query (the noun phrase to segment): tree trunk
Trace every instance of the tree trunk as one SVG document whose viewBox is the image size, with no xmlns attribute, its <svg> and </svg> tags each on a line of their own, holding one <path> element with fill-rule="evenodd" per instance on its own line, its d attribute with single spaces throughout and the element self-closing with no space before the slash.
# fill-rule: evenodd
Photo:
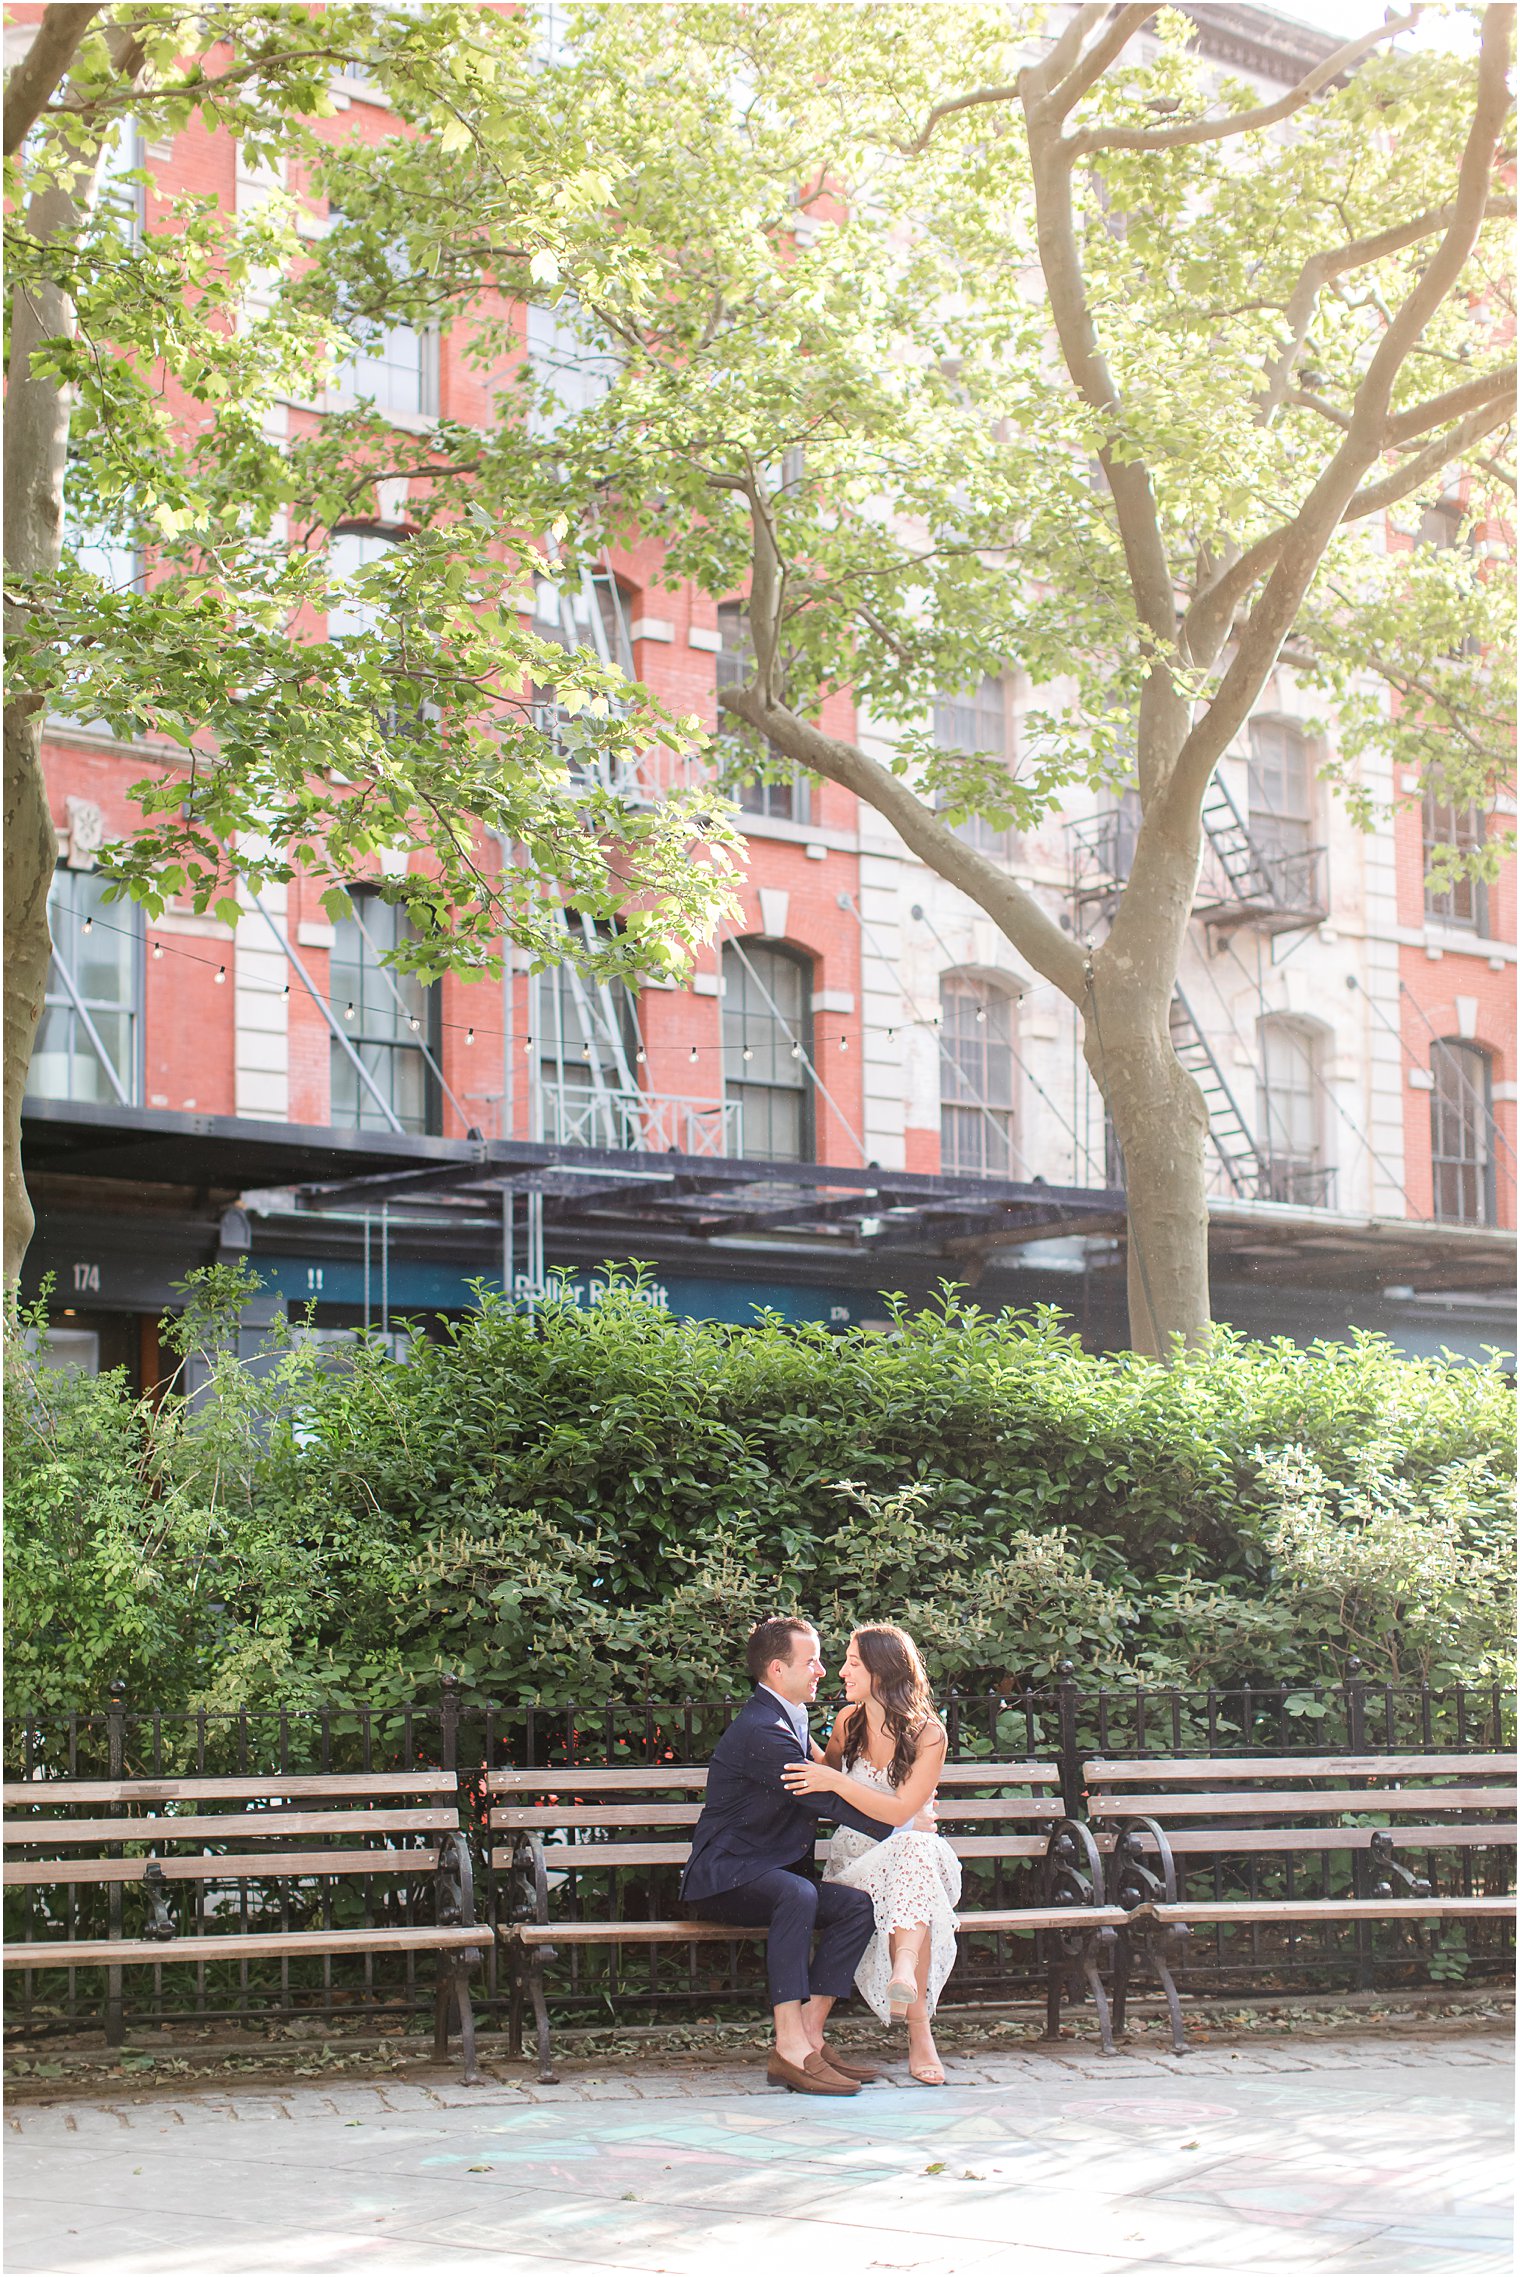
<svg viewBox="0 0 1520 2277">
<path fill-rule="evenodd" d="M 1160 1359 L 1171 1358 L 1178 1337 L 1188 1349 L 1208 1342 L 1210 1323 L 1206 1181 L 1207 1109 L 1198 1085 L 1178 1061 L 1170 1041 L 1167 999 L 1145 1006 L 1126 1002 L 1123 994 L 1107 990 L 1095 1017 L 1090 1003 L 1084 1025 L 1083 1053 L 1105 1099 L 1122 1155 L 1127 1209 L 1127 1288 L 1131 1346 L 1138 1352 Z"/>
<path fill-rule="evenodd" d="M 7 704 L 4 717 L 3 854 L 5 991 L 4 1028 L 4 1284 L 12 1301 L 34 1223 L 21 1161 L 21 1102 L 43 1003 L 51 949 L 46 903 L 57 852 L 40 760 L 43 712 L 33 704 Z M 24 580 L 56 569 L 60 559 L 71 403 L 69 393 L 53 379 L 33 375 L 32 356 L 48 340 L 74 336 L 75 310 L 67 294 L 51 283 L 33 283 L 12 293 L 12 345 L 4 422 L 5 563 L 8 574 Z M 95 200 L 99 154 L 81 159 L 71 183 L 56 185 L 30 198 L 25 221 L 29 233 L 45 242 L 76 233 Z M 8 629 L 22 613 L 18 605 L 6 607 Z"/>
<path fill-rule="evenodd" d="M 4 896 L 4 1275 L 7 1289 L 14 1291 L 35 1223 L 22 1168 L 20 1111 L 34 1041 L 41 1018 L 51 950 L 47 918 L 47 895 L 57 852 L 40 761 L 41 715 L 12 704 L 4 714 L 3 878 Z"/>
</svg>

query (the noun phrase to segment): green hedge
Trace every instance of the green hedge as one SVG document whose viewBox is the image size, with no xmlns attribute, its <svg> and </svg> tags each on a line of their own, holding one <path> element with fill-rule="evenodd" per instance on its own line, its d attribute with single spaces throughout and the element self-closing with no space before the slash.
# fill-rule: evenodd
<svg viewBox="0 0 1520 2277">
<path fill-rule="evenodd" d="M 208 1355 L 212 1382 L 197 1398 L 135 1403 L 118 1377 L 85 1378 L 34 1367 L 19 1335 L 9 1351 L 6 1643 L 11 1714 L 96 1703 L 115 1677 L 139 1706 L 398 1702 L 454 1670 L 475 1698 L 555 1704 L 652 1690 L 667 1699 L 732 1688 L 745 1629 L 761 1609 L 804 1607 L 836 1647 L 857 1619 L 897 1617 L 919 1637 L 936 1680 L 980 1688 L 1043 1680 L 1063 1657 L 1090 1679 L 1303 1685 L 1336 1678 L 1354 1653 L 1372 1680 L 1495 1681 L 1511 1665 L 1513 1395 L 1500 1369 L 1406 1360 L 1378 1337 L 1303 1349 L 1220 1334 L 1212 1351 L 1169 1368 L 1086 1354 L 1056 1314 L 990 1317 L 950 1296 L 885 1336 L 760 1322 L 749 1329 L 673 1319 L 621 1284 L 593 1311 L 555 1303 L 531 1319 L 489 1299 L 394 1362 L 373 1345 L 334 1359 L 294 1335 L 256 1366 L 226 1356 L 225 1335 L 248 1284 L 220 1271 L 201 1277 L 174 1335 Z"/>
</svg>

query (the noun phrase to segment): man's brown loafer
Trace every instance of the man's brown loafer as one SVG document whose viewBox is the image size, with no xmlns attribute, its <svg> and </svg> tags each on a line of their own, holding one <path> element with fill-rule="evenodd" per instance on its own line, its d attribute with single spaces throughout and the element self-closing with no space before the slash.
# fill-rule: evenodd
<svg viewBox="0 0 1520 2277">
<path fill-rule="evenodd" d="M 817 2052 L 810 2054 L 803 2066 L 795 2066 L 773 2051 L 767 2066 L 767 2076 L 771 2084 L 784 2086 L 789 2092 L 836 2097 L 857 2095 L 860 2091 L 858 2083 L 838 2075 Z"/>
<path fill-rule="evenodd" d="M 843 2078 L 863 2084 L 874 2083 L 881 2076 L 878 2068 L 847 2061 L 832 2047 L 825 2043 L 821 2052 L 830 2069 Z"/>
</svg>

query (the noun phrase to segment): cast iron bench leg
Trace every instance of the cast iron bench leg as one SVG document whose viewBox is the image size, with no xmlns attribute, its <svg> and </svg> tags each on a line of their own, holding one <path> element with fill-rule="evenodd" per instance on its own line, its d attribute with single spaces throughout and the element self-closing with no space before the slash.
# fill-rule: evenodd
<svg viewBox="0 0 1520 2277">
<path fill-rule="evenodd" d="M 540 2083 L 556 2084 L 559 2076 L 552 2067 L 549 2018 L 542 1974 L 544 1962 L 554 1958 L 552 1949 L 534 1948 L 526 1964 L 529 1991 L 534 2012 Z"/>
</svg>

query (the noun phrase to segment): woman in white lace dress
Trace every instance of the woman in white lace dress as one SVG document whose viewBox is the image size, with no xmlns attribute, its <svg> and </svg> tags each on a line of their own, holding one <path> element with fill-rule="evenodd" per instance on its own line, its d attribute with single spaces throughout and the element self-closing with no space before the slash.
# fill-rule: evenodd
<svg viewBox="0 0 1520 2277">
<path fill-rule="evenodd" d="M 824 1876 L 868 1891 L 875 1907 L 876 1933 L 856 1969 L 856 1987 L 882 2021 L 907 2019 L 911 2074 L 924 2085 L 944 2084 L 930 2022 L 956 1953 L 954 1909 L 962 1888 L 960 1862 L 934 1826 L 934 1795 L 946 1748 L 946 1733 L 934 1713 L 926 1672 L 913 1640 L 894 1624 L 871 1624 L 854 1632 L 841 1671 L 847 1702 L 836 1721 L 827 1751 L 782 1773 L 793 1794 L 835 1791 L 895 1830 L 882 1842 L 841 1826 L 831 1840 Z"/>
</svg>

